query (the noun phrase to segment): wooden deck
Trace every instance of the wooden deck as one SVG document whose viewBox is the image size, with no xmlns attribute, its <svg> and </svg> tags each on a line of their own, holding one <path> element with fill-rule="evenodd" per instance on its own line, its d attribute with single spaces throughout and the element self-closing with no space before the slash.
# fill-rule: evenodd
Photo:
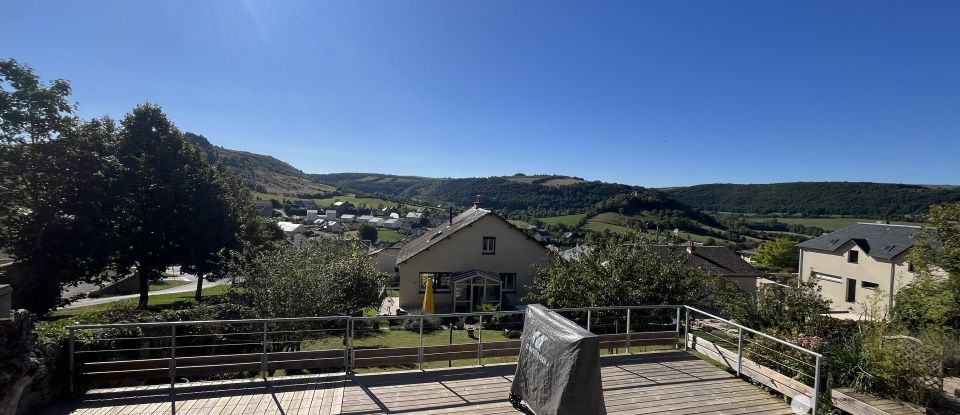
<svg viewBox="0 0 960 415">
<path fill-rule="evenodd" d="M 406 414 L 515 413 L 507 400 L 515 366 L 509 364 L 483 367 L 447 369 L 430 371 L 357 375 L 292 376 L 268 380 L 241 380 L 179 384 L 171 395 L 169 385 L 93 390 L 65 406 L 48 408 L 47 414 L 113 415 L 126 414 L 380 414 L 401 413 Z M 794 414 L 788 404 L 683 351 L 602 357 L 602 373 L 606 406 L 609 414 Z"/>
</svg>

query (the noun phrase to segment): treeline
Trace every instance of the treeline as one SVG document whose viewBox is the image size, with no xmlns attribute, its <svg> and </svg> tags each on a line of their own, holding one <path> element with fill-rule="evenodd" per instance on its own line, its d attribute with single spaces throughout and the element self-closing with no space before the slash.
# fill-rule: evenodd
<svg viewBox="0 0 960 415">
<path fill-rule="evenodd" d="M 360 173 L 340 173 L 311 176 L 316 180 L 362 193 L 383 196 L 399 200 L 412 200 L 434 205 L 439 204 L 461 207 L 471 206 L 478 194 L 485 207 L 493 209 L 512 217 L 543 217 L 582 213 L 618 194 L 629 194 L 635 191 L 655 191 L 632 186 L 594 181 L 560 186 L 547 186 L 540 184 L 541 177 L 528 181 L 511 180 L 507 177 L 444 179 L 380 175 Z M 548 176 L 554 178 L 561 176 Z"/>
<path fill-rule="evenodd" d="M 855 182 L 797 182 L 772 184 L 709 184 L 664 190 L 669 194 L 686 204 L 705 211 L 766 214 L 833 215 L 860 216 L 890 219 L 915 219 L 924 214 L 932 204 L 960 201 L 960 187 L 935 187 L 916 185 Z"/>
<path fill-rule="evenodd" d="M 137 106 L 118 123 L 108 117 L 84 121 L 74 114 L 75 106 L 69 102 L 70 84 L 62 79 L 44 85 L 30 68 L 11 60 L 0 61 L 0 187 L 0 248 L 14 259 L 13 264 L 3 268 L 0 283 L 10 283 L 14 289 L 14 307 L 25 308 L 41 314 L 61 304 L 63 288 L 85 282 L 103 283 L 108 269 L 121 276 L 137 274 L 140 285 L 140 307 L 147 306 L 148 281 L 160 277 L 168 266 L 179 265 L 187 272 L 215 278 L 221 276 L 229 259 L 252 255 L 258 248 L 283 237 L 276 225 L 258 217 L 253 210 L 251 197 L 242 180 L 221 165 L 210 165 L 201 149 L 184 141 L 183 135 L 157 106 L 148 104 Z M 197 293 L 199 297 L 203 278 L 199 279 Z"/>
</svg>

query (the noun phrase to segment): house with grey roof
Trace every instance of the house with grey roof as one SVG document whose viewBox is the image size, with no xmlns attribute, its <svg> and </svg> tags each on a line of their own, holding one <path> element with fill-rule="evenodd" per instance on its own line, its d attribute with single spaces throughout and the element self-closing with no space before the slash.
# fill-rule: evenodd
<svg viewBox="0 0 960 415">
<path fill-rule="evenodd" d="M 674 245 L 653 245 L 651 250 L 667 260 L 675 258 L 684 262 L 687 267 L 701 270 L 710 275 L 733 282 L 742 290 L 751 294 L 755 294 L 757 289 L 757 279 L 762 276 L 762 272 L 743 260 L 738 253 L 724 246 L 709 246 L 699 245 L 692 242 L 688 242 L 682 246 Z"/>
<path fill-rule="evenodd" d="M 812 239 L 799 244 L 800 252 L 799 277 L 815 280 L 821 288 L 821 294 L 832 302 L 831 309 L 838 317 L 861 318 L 872 310 L 886 315 L 894 303 L 897 291 L 916 277 L 907 255 L 915 244 L 914 235 L 921 231 L 921 227 L 878 223 L 859 223 Z"/>
<path fill-rule="evenodd" d="M 483 303 L 509 310 L 520 303 L 534 280 L 533 265 L 546 263 L 548 250 L 530 236 L 490 210 L 483 209 L 478 201 L 475 206 L 405 244 L 397 256 L 396 265 L 399 271 L 400 307 L 409 312 L 417 312 L 421 309 L 425 286 L 423 278 L 433 279 L 434 304 L 436 313 L 476 311 Z"/>
</svg>

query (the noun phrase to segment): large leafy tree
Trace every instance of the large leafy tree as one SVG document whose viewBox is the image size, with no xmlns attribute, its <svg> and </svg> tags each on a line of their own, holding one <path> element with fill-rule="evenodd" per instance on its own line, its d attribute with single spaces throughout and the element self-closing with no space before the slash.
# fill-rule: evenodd
<svg viewBox="0 0 960 415">
<path fill-rule="evenodd" d="M 637 235 L 608 234 L 597 237 L 573 260 L 568 260 L 557 254 L 552 253 L 546 265 L 538 267 L 530 299 L 546 303 L 550 307 L 624 306 L 634 305 L 698 304 L 706 300 L 710 291 L 709 286 L 719 280 L 687 266 L 685 258 L 669 256 L 665 257 L 649 248 L 647 242 Z"/>
<path fill-rule="evenodd" d="M 754 257 L 754 261 L 759 264 L 779 269 L 794 268 L 798 265 L 799 251 L 796 242 L 785 238 L 779 238 L 772 241 L 768 241 L 759 246 Z"/>
<path fill-rule="evenodd" d="M 263 317 L 293 317 L 335 315 L 354 315 L 369 307 L 379 306 L 386 275 L 379 272 L 359 242 L 319 238 L 302 246 L 283 244 L 276 249 L 260 252 L 253 261 L 240 263 L 235 272 L 244 278 L 244 294 L 249 300 L 253 308 Z"/>
<path fill-rule="evenodd" d="M 917 235 L 918 242 L 910 254 L 909 260 L 913 263 L 917 278 L 898 292 L 893 312 L 894 320 L 914 331 L 926 329 L 960 328 L 960 203 L 946 203 L 932 206 L 925 220 L 932 225 Z"/>
<path fill-rule="evenodd" d="M 198 279 L 220 269 L 220 256 L 224 251 L 239 246 L 236 240 L 239 228 L 238 218 L 234 215 L 237 204 L 243 202 L 232 199 L 226 190 L 225 173 L 210 166 L 200 150 L 184 141 L 182 134 L 168 119 L 158 106 L 146 104 L 137 107 L 123 119 L 120 135 L 119 158 L 125 169 L 122 181 L 124 198 L 121 209 L 119 226 L 123 241 L 116 260 L 121 269 L 135 269 L 140 283 L 140 308 L 146 307 L 148 300 L 148 284 L 151 279 L 158 278 L 166 267 L 176 264 L 198 274 Z"/>
<path fill-rule="evenodd" d="M 59 79 L 44 85 L 30 68 L 13 60 L 0 61 L 0 194 L 0 248 L 14 257 L 15 263 L 4 270 L 3 280 L 15 286 L 14 306 L 42 313 L 59 304 L 63 287 L 85 281 L 94 281 L 108 263 L 115 230 L 112 220 L 115 177 L 120 165 L 110 155 L 115 144 L 115 126 L 109 118 L 82 123 L 73 115 L 74 107 L 68 100 L 71 90 L 68 82 Z"/>
</svg>

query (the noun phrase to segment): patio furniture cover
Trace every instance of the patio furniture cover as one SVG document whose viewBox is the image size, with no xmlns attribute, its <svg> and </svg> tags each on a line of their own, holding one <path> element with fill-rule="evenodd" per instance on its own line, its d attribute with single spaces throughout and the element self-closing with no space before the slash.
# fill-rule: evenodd
<svg viewBox="0 0 960 415">
<path fill-rule="evenodd" d="M 515 376 L 512 384 L 510 400 L 519 410 L 521 400 L 529 410 L 538 415 L 571 414 L 606 414 L 603 396 L 599 351 L 599 337 L 566 318 L 538 304 L 529 306 L 526 310 L 520 350 Z"/>
</svg>

